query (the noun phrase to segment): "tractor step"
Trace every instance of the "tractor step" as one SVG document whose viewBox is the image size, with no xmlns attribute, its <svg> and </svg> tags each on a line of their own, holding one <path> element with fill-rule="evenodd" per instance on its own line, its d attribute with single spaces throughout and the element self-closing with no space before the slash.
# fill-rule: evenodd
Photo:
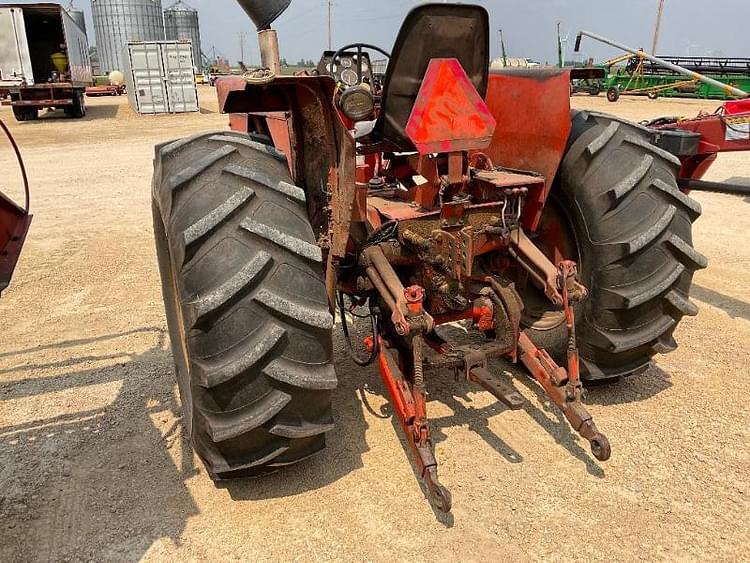
<svg viewBox="0 0 750 563">
<path fill-rule="evenodd" d="M 480 367 L 474 369 L 470 372 L 469 379 L 482 387 L 494 396 L 511 410 L 519 410 L 523 408 L 525 400 L 512 385 L 504 381 L 484 368 Z"/>
</svg>

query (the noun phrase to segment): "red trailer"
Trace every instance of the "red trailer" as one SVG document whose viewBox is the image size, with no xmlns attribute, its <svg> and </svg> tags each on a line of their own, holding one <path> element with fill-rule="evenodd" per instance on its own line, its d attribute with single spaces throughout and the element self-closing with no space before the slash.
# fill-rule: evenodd
<svg viewBox="0 0 750 563">
<path fill-rule="evenodd" d="M 681 158 L 681 166 L 678 179 L 680 187 L 685 191 L 707 191 L 750 196 L 750 186 L 746 185 L 703 181 L 702 179 L 720 152 L 750 151 L 750 99 L 726 102 L 713 113 L 702 113 L 691 119 L 683 119 L 675 117 L 658 118 L 645 124 L 655 129 L 654 143 Z"/>
</svg>

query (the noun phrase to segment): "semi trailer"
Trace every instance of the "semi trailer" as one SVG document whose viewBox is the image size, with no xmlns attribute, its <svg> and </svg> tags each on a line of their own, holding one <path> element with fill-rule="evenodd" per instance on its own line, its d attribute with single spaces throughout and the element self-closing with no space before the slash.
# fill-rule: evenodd
<svg viewBox="0 0 750 563">
<path fill-rule="evenodd" d="M 77 118 L 85 117 L 85 88 L 93 84 L 93 78 L 87 36 L 62 6 L 52 3 L 31 4 L 0 4 L 0 91 L 6 90 L 10 98 L 3 100 L 2 104 L 12 106 L 15 117 L 19 122 L 37 119 L 41 109 L 48 108 L 63 109 L 67 116 Z"/>
</svg>

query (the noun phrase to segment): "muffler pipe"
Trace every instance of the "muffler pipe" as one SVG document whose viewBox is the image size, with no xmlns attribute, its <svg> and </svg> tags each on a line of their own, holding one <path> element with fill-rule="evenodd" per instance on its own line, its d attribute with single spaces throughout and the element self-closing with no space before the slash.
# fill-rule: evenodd
<svg viewBox="0 0 750 563">
<path fill-rule="evenodd" d="M 269 69 L 276 75 L 280 74 L 281 70 L 278 38 L 275 30 L 271 29 L 271 25 L 289 6 L 292 0 L 237 0 L 239 4 L 255 24 L 258 31 L 258 39 L 261 58 L 261 66 Z"/>
<path fill-rule="evenodd" d="M 287 9 L 292 0 L 237 0 L 239 4 L 251 19 L 254 23 L 259 31 L 269 29 L 272 23 Z"/>
<path fill-rule="evenodd" d="M 265 29 L 258 32 L 259 47 L 262 67 L 267 68 L 275 75 L 281 75 L 281 69 L 280 56 L 277 32 L 273 29 Z"/>
</svg>

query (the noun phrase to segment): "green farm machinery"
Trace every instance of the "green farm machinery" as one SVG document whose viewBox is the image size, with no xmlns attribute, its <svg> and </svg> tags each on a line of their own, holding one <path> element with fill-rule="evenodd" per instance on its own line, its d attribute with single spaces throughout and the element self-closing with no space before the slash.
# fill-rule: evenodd
<svg viewBox="0 0 750 563">
<path fill-rule="evenodd" d="M 686 97 L 728 100 L 747 97 L 750 90 L 750 58 L 694 57 L 657 57 L 590 32 L 582 31 L 577 38 L 575 51 L 579 51 L 582 37 L 586 36 L 600 42 L 625 51 L 624 55 L 608 60 L 603 66 L 609 70 L 604 87 L 609 101 L 616 102 L 621 95 L 642 95 L 655 99 L 661 96 L 670 97 Z"/>
<path fill-rule="evenodd" d="M 654 63 L 640 56 L 628 54 L 624 57 L 619 57 L 604 64 L 610 69 L 605 84 L 605 90 L 616 88 L 619 94 L 646 95 L 652 99 L 662 96 L 667 97 L 686 97 L 706 99 L 731 99 L 724 90 L 714 85 L 702 83 L 697 79 L 684 76 Z M 679 57 L 662 57 L 665 61 L 681 66 L 688 70 L 702 74 L 720 82 L 750 92 L 750 58 Z M 626 62 L 625 66 L 614 66 L 620 62 Z"/>
</svg>

